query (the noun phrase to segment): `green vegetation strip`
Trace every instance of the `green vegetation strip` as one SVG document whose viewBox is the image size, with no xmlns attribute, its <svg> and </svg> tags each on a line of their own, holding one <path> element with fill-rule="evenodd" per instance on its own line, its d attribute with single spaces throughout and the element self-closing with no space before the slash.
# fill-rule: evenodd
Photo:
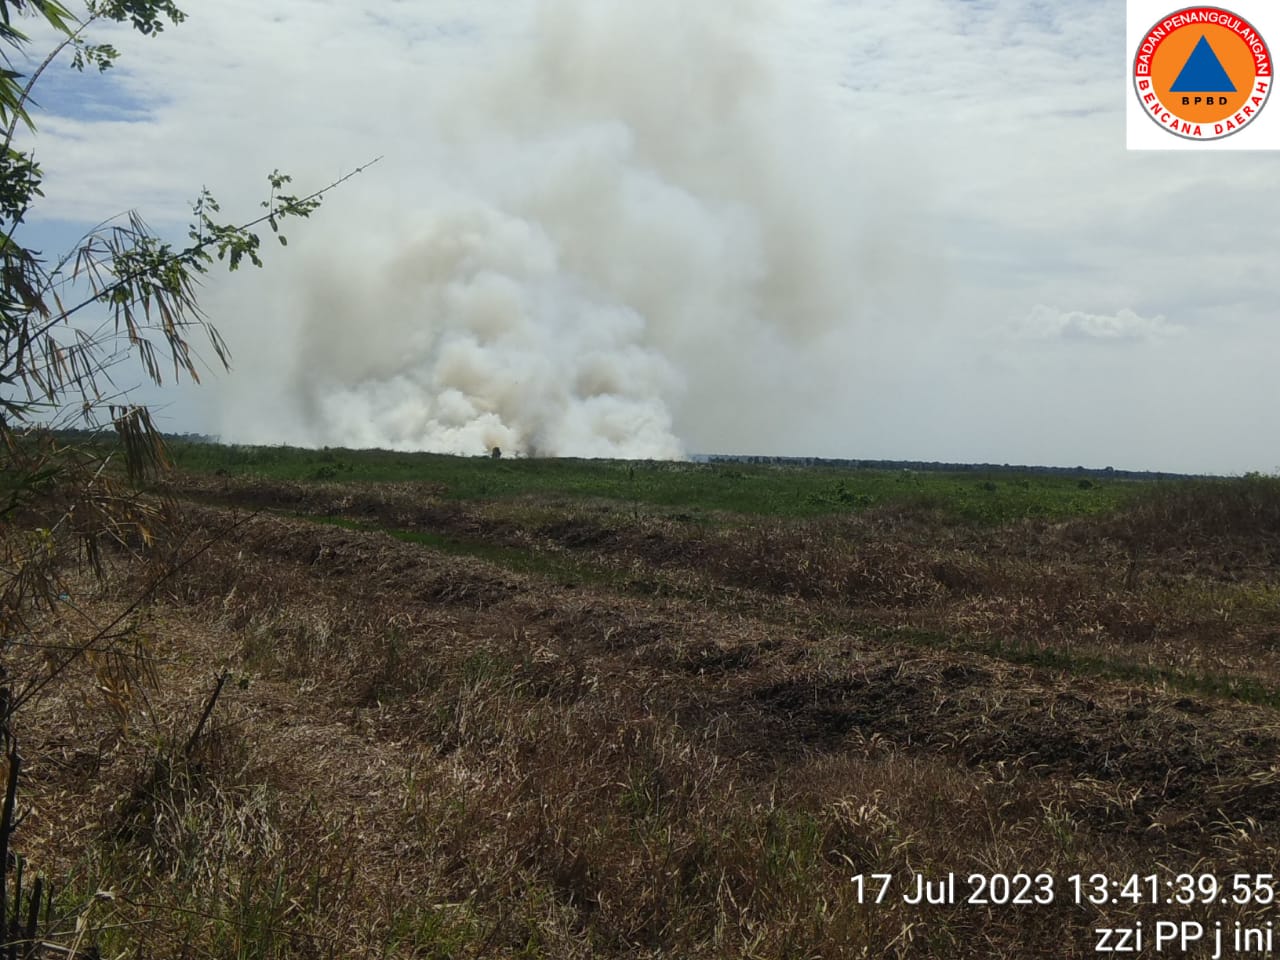
<svg viewBox="0 0 1280 960">
<path fill-rule="evenodd" d="M 1227 674 L 1195 674 L 1180 670 L 1107 659 L 1100 656 L 1074 653 L 1060 649 L 1011 644 L 1001 640 L 984 641 L 971 638 L 961 638 L 910 628 L 878 628 L 871 632 L 876 637 L 942 651 L 982 654 L 1010 663 L 1102 679 L 1164 687 L 1183 693 L 1226 699 L 1271 708 L 1280 708 L 1280 692 L 1261 683 L 1254 678 Z"/>
<path fill-rule="evenodd" d="M 591 583 L 626 591 L 631 585 L 629 579 L 621 575 L 569 557 L 548 553 L 537 553 L 528 550 L 430 533 L 387 528 L 371 523 L 330 516 L 321 517 L 297 513 L 288 515 L 298 519 L 361 532 L 383 533 L 401 541 L 425 546 L 449 555 L 466 556 L 485 561 L 514 572 L 544 577 L 562 585 L 572 586 L 581 583 Z"/>
<path fill-rule="evenodd" d="M 369 450 L 309 450 L 286 447 L 245 447 L 172 441 L 170 451 L 176 466 L 188 471 L 299 482 L 320 481 L 347 483 L 424 482 L 441 484 L 450 500 L 490 500 L 533 495 L 569 502 L 597 498 L 676 509 L 690 513 L 717 511 L 758 516 L 805 517 L 857 512 L 884 507 L 940 513 L 962 522 L 989 526 L 1034 517 L 1064 519 L 1114 511 L 1152 483 L 1043 474 L 862 470 L 836 468 L 671 461 L 627 461 L 560 459 L 495 459 Z"/>
</svg>

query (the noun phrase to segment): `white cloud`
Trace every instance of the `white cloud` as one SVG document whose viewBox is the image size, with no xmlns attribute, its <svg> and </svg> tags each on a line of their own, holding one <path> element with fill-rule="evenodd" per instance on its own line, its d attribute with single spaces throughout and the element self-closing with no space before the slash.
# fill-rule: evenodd
<svg viewBox="0 0 1280 960">
<path fill-rule="evenodd" d="M 1146 319 L 1128 308 L 1111 315 L 1090 314 L 1077 311 L 1066 312 L 1039 305 L 1027 317 L 1013 327 L 1016 336 L 1039 340 L 1068 340 L 1115 342 L 1149 341 L 1175 337 L 1185 333 L 1185 328 L 1169 323 L 1162 315 Z"/>
</svg>

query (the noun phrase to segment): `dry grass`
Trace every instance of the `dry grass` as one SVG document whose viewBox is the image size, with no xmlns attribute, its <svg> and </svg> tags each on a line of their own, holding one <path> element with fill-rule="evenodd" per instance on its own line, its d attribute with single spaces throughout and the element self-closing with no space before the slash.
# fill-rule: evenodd
<svg viewBox="0 0 1280 960">
<path fill-rule="evenodd" d="M 1109 528 L 1043 524 L 981 532 L 889 515 L 795 525 L 695 527 L 666 516 L 622 517 L 574 509 L 526 523 L 503 508 L 412 506 L 412 491 L 381 491 L 315 510 L 473 535 L 549 557 L 581 557 L 625 587 L 570 586 L 375 534 L 263 516 L 229 534 L 165 585 L 148 623 L 159 684 L 126 731 L 84 690 L 89 674 L 67 678 L 27 712 L 22 733 L 32 758 L 22 853 L 68 879 L 60 910 L 84 916 L 107 953 L 155 956 L 678 957 L 986 957 L 1094 955 L 1093 927 L 1196 917 L 1232 924 L 1255 908 L 1067 904 L 1064 878 L 1073 873 L 1269 872 L 1280 849 L 1280 729 L 1272 709 L 996 656 L 1000 644 L 1196 671 L 1227 663 L 1269 684 L 1273 660 L 1250 661 L 1275 623 L 1275 580 L 1254 553 L 1249 578 L 1221 581 L 1221 543 L 1132 562 L 1130 548 Z M 1041 906 L 858 904 L 852 874 L 887 873 L 906 885 L 915 874 L 1049 872 L 1059 878 L 1059 901 Z M 83 609 L 102 618 L 134 593 L 138 577 L 125 565 L 101 592 L 84 583 Z M 191 544 L 228 528 L 227 510 L 191 509 Z M 232 673 L 207 730 L 186 750 L 216 674 Z M 949 631 L 988 652 L 946 648 Z"/>
</svg>

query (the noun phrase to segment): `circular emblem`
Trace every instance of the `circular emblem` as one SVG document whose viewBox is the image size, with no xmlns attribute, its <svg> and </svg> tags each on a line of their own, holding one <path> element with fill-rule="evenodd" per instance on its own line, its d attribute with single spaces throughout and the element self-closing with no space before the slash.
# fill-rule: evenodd
<svg viewBox="0 0 1280 960">
<path fill-rule="evenodd" d="M 1192 140 L 1215 140 L 1237 133 L 1257 117 L 1268 98 L 1272 80 L 1269 50 L 1261 35 L 1246 19 L 1220 7 L 1191 7 L 1169 14 L 1144 33 L 1132 65 L 1135 92 L 1148 116 L 1169 133 Z"/>
</svg>

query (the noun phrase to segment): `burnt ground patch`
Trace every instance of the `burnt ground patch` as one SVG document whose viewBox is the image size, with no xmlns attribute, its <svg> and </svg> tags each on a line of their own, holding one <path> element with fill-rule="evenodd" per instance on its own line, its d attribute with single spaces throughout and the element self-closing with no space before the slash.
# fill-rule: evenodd
<svg viewBox="0 0 1280 960">
<path fill-rule="evenodd" d="M 622 542 L 618 531 L 606 525 L 580 517 L 567 517 L 539 527 L 537 533 L 541 536 L 570 549 L 592 548 L 597 549 L 608 549 Z"/>
<path fill-rule="evenodd" d="M 1092 811 L 1082 806 L 1079 816 L 1100 818 L 1101 826 L 1139 832 L 1163 821 L 1174 821 L 1186 833 L 1227 818 L 1280 823 L 1280 777 L 1270 735 L 1256 732 L 1247 722 L 1227 725 L 1183 712 L 1174 698 L 1151 695 L 1132 696 L 1085 684 L 1044 682 L 1023 671 L 994 672 L 969 664 L 880 663 L 841 677 L 814 675 L 761 683 L 721 701 L 716 709 L 739 750 L 774 770 L 801 755 L 842 753 L 874 738 L 888 738 L 899 750 L 946 754 L 969 766 L 1011 768 L 1036 777 L 1108 783 L 1127 796 L 1128 819 L 1118 823 L 1114 805 Z"/>
</svg>

